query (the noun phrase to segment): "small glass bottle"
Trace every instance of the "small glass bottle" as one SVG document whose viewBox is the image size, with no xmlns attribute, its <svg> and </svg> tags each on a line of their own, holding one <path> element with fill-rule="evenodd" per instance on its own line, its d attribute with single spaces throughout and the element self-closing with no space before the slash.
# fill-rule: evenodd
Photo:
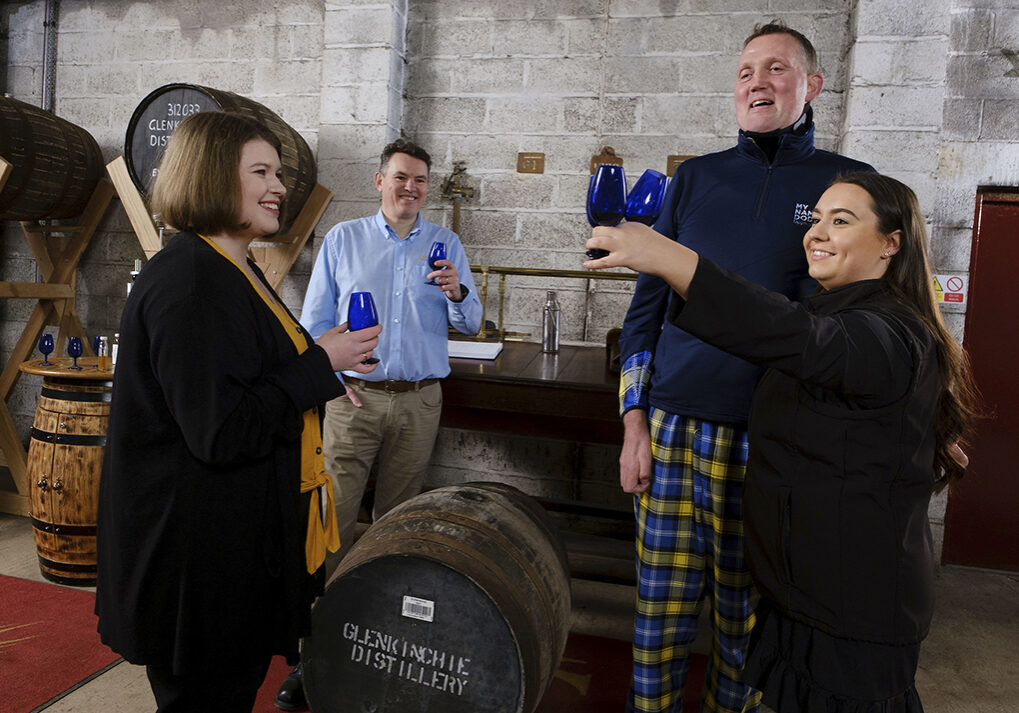
<svg viewBox="0 0 1019 713">
<path fill-rule="evenodd" d="M 97 368 L 102 371 L 110 370 L 111 366 L 111 359 L 108 341 L 108 337 L 104 336 L 100 336 L 96 338 L 96 344 Z"/>
<path fill-rule="evenodd" d="M 560 310 L 555 291 L 547 291 L 546 298 L 542 314 L 542 351 L 546 353 L 558 353 L 559 349 L 559 324 Z"/>
<path fill-rule="evenodd" d="M 127 289 L 126 291 L 127 295 L 130 295 L 133 285 L 137 277 L 141 270 L 141 265 L 142 261 L 139 259 L 135 259 L 134 264 L 134 269 L 130 273 L 131 281 L 127 283 Z"/>
</svg>

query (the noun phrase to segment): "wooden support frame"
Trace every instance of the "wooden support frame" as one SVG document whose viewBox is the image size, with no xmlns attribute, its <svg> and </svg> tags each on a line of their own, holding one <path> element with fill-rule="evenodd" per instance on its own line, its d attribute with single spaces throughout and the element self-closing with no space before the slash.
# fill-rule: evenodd
<svg viewBox="0 0 1019 713">
<path fill-rule="evenodd" d="M 260 243 L 256 246 L 252 246 L 249 252 L 262 270 L 273 289 L 278 290 L 282 281 L 291 268 L 326 209 L 333 193 L 317 182 L 287 234 L 276 237 L 269 243 Z"/>
<path fill-rule="evenodd" d="M 7 161 L 2 157 L 0 157 L 0 191 L 4 187 L 13 168 L 12 164 Z"/>
<path fill-rule="evenodd" d="M 320 184 L 316 184 L 287 233 L 275 236 L 270 240 L 253 245 L 250 251 L 251 256 L 263 271 L 273 289 L 277 289 L 295 261 L 328 206 L 333 193 Z M 160 237 L 144 199 L 130 177 L 124 157 L 119 157 L 107 164 L 107 169 L 146 257 L 150 259 L 162 247 Z"/>
<path fill-rule="evenodd" d="M 114 185 L 123 205 L 128 218 L 134 230 L 147 259 L 151 257 L 162 248 L 159 233 L 144 200 L 132 181 L 127 168 L 125 159 L 121 156 L 107 164 L 107 171 Z"/>
<path fill-rule="evenodd" d="M 0 298 L 19 298 L 36 299 L 37 303 L 0 375 L 0 448 L 15 485 L 16 492 L 0 491 L 0 511 L 26 516 L 29 511 L 27 455 L 5 402 L 21 374 L 19 367 L 30 356 L 46 326 L 50 324 L 58 324 L 57 354 L 61 352 L 68 336 L 85 337 L 84 330 L 76 311 L 75 300 L 75 285 L 78 264 L 98 226 L 114 194 L 114 188 L 109 180 L 100 179 L 85 209 L 74 224 L 42 225 L 36 221 L 20 222 L 35 256 L 43 282 L 34 283 L 0 282 Z M 0 164 L 0 176 L 6 181 L 4 166 Z"/>
</svg>

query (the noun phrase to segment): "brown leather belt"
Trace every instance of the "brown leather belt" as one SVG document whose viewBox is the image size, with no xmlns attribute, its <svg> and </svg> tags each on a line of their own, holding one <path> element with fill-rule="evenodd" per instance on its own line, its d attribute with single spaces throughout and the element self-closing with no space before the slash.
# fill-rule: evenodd
<svg viewBox="0 0 1019 713">
<path fill-rule="evenodd" d="M 430 378 L 417 381 L 401 381 L 397 380 L 375 381 L 368 381 L 361 379 L 344 375 L 343 379 L 345 383 L 367 389 L 384 391 L 387 393 L 403 393 L 413 391 L 417 391 L 423 388 L 439 382 L 438 378 Z"/>
</svg>

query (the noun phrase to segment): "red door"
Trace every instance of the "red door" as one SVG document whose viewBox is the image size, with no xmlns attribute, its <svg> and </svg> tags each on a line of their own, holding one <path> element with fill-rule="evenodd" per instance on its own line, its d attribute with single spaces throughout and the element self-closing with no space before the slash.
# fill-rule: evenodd
<svg viewBox="0 0 1019 713">
<path fill-rule="evenodd" d="M 976 437 L 968 450 L 971 461 L 964 479 L 951 488 L 947 506 L 943 558 L 944 562 L 1019 571 L 1019 188 L 986 188 L 978 189 L 971 256 L 968 306 L 966 314 L 964 344 L 970 356 L 976 382 L 982 394 L 984 407 L 993 417 L 979 421 Z"/>
</svg>

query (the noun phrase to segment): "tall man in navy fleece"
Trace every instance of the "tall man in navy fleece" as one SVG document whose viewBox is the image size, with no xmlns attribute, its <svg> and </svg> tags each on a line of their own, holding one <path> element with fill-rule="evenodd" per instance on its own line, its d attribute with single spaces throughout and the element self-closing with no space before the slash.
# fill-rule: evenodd
<svg viewBox="0 0 1019 713">
<path fill-rule="evenodd" d="M 625 435 L 619 467 L 622 490 L 636 494 L 638 600 L 635 624 L 633 682 L 627 706 L 639 712 L 679 712 L 701 605 L 709 592 L 713 601 L 713 638 L 701 710 L 734 712 L 757 710 L 759 696 L 741 683 L 740 675 L 753 618 L 754 597 L 743 551 L 742 490 L 747 454 L 746 423 L 751 397 L 762 370 L 704 343 L 664 319 L 672 290 L 661 278 L 641 274 L 619 340 L 623 365 L 620 390 Z M 737 145 L 726 151 L 689 159 L 680 166 L 670 184 L 666 207 L 654 228 L 746 278 L 796 299 L 813 289 L 801 245 L 813 205 L 835 175 L 870 166 L 815 148 L 811 103 L 823 89 L 814 49 L 805 36 L 777 22 L 755 28 L 739 59 L 734 95 L 739 133 Z"/>
</svg>

